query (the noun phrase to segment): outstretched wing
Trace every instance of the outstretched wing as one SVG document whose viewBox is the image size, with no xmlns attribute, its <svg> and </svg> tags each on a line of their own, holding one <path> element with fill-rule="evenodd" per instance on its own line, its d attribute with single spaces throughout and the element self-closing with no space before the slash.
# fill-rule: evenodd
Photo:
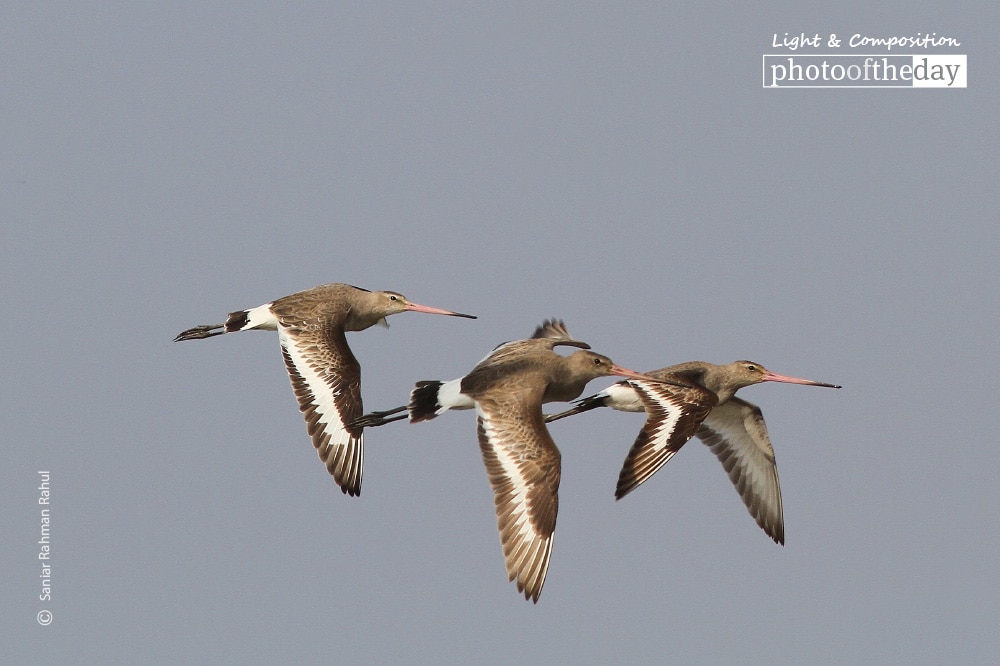
<svg viewBox="0 0 1000 666">
<path fill-rule="evenodd" d="M 747 508 L 757 523 L 776 543 L 784 544 L 783 514 L 781 494 L 773 446 L 770 440 L 761 411 L 758 407 L 739 398 L 732 398 L 725 403 L 714 408 L 698 430 L 697 435 L 719 459 Z"/>
<path fill-rule="evenodd" d="M 616 490 L 616 499 L 620 499 L 646 481 L 668 461 L 698 430 L 699 426 L 708 415 L 717 401 L 715 394 L 697 386 L 682 388 L 667 384 L 640 380 L 630 380 L 626 383 L 635 391 L 641 401 L 647 415 L 646 421 L 627 455 L 618 479 Z"/>
<path fill-rule="evenodd" d="M 362 478 L 363 456 L 363 430 L 346 425 L 363 415 L 360 387 L 360 366 L 347 344 L 343 333 L 328 326 L 296 325 L 282 320 L 278 326 L 279 338 L 286 367 L 296 397 L 307 424 L 307 428 L 319 456 L 344 493 L 353 496 L 359 495 Z"/>
<path fill-rule="evenodd" d="M 511 392 L 497 397 L 480 397 L 476 402 L 479 442 L 490 483 L 494 491 L 499 533 L 510 581 L 516 579 L 518 588 L 526 597 L 536 603 L 543 586 L 549 564 L 558 507 L 558 488 L 560 480 L 560 454 L 545 427 L 539 400 L 524 401 Z"/>
</svg>

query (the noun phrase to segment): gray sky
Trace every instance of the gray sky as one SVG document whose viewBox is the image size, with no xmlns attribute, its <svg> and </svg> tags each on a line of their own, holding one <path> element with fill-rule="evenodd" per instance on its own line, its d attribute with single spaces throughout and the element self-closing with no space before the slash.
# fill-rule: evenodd
<svg viewBox="0 0 1000 666">
<path fill-rule="evenodd" d="M 997 8 L 987 3 L 798 3 L 736 9 L 656 3 L 611 9 L 578 3 L 338 7 L 199 3 L 9 6 L 0 25 L 3 353 L 4 446 L 0 490 L 0 652 L 6 663 L 324 661 L 362 663 L 661 661 L 676 663 L 995 663 L 1000 657 L 1000 491 L 996 404 L 998 272 Z M 273 332 L 173 344 L 176 332 L 295 291 L 333 280 L 401 292 L 418 302 L 480 315 L 477 321 L 409 314 L 349 339 L 363 366 L 367 408 L 402 404 L 414 380 L 459 377 L 498 342 L 525 336 L 545 317 L 564 317 L 571 332 L 626 367 L 647 370 L 687 360 L 758 360 L 773 371 L 845 385 L 843 391 L 770 384 L 740 394 L 763 407 L 778 456 L 788 545 L 778 548 L 757 528 L 707 447 L 692 441 L 646 485 L 620 502 L 612 500 L 617 471 L 643 419 L 606 409 L 552 425 L 564 458 L 560 513 L 550 573 L 537 607 L 506 582 L 490 492 L 469 412 L 369 431 L 362 498 L 344 497 L 317 459 L 288 383 Z M 762 90 L 761 57 L 785 31 L 880 35 L 934 32 L 960 39 L 970 70 L 967 90 Z M 51 472 L 52 600 L 40 602 L 38 470 Z"/>
</svg>

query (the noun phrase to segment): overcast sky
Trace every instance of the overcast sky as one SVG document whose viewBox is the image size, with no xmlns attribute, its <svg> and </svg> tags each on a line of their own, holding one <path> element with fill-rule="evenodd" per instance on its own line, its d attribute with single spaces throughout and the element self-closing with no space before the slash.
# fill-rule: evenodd
<svg viewBox="0 0 1000 666">
<path fill-rule="evenodd" d="M 738 8 L 656 2 L 614 7 L 582 3 L 412 4 L 11 3 L 0 22 L 0 144 L 4 445 L 0 450 L 0 655 L 5 663 L 387 663 L 966 663 L 1000 661 L 1000 453 L 995 393 L 998 364 L 998 13 L 989 3 L 784 3 Z M 842 391 L 765 383 L 740 394 L 763 408 L 777 453 L 788 545 L 778 547 L 753 523 L 714 455 L 694 440 L 642 488 L 615 503 L 614 481 L 643 417 L 603 409 L 551 425 L 563 457 L 560 511 L 549 577 L 536 607 L 506 581 L 490 490 L 469 411 L 368 431 L 362 497 L 344 497 L 317 459 L 287 380 L 275 333 L 249 333 L 175 345 L 177 332 L 318 284 L 341 281 L 480 316 L 476 321 L 406 313 L 348 339 L 362 365 L 366 408 L 403 404 L 415 380 L 460 377 L 499 342 L 526 336 L 546 317 L 562 317 L 573 334 L 625 367 L 648 370 L 688 360 L 753 359 L 773 371 L 843 385 Z M 967 90 L 768 90 L 761 87 L 761 57 L 784 32 L 885 36 L 935 32 L 959 39 L 961 47 L 927 51 L 968 54 Z M 50 472 L 51 601 L 40 600 L 40 470 Z"/>
</svg>

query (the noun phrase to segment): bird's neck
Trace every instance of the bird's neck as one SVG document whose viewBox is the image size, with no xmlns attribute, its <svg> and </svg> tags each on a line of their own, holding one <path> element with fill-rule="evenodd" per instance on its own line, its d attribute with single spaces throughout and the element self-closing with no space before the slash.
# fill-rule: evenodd
<svg viewBox="0 0 1000 666">
<path fill-rule="evenodd" d="M 344 321 L 344 331 L 362 331 L 381 322 L 385 326 L 389 325 L 385 321 L 385 314 L 377 312 L 374 308 L 374 294 L 364 293 L 362 297 L 364 301 L 353 304 L 351 308 L 347 311 Z M 368 300 L 372 301 L 371 303 L 363 302 Z"/>
<path fill-rule="evenodd" d="M 547 387 L 544 398 L 545 403 L 554 401 L 561 402 L 569 401 L 579 397 L 589 380 L 588 378 L 581 378 L 573 373 L 567 368 L 561 364 L 557 369 Z"/>
<path fill-rule="evenodd" d="M 713 366 L 706 369 L 701 382 L 703 386 L 717 395 L 718 399 L 718 404 L 722 404 L 732 398 L 740 387 L 726 381 L 724 366 Z"/>
</svg>

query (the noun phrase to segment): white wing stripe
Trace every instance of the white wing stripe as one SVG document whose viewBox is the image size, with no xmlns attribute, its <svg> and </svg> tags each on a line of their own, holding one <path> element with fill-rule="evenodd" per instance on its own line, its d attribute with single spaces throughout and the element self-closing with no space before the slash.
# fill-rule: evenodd
<svg viewBox="0 0 1000 666">
<path fill-rule="evenodd" d="M 329 456 L 324 456 L 321 447 L 317 448 L 331 473 L 341 468 L 346 477 L 338 481 L 348 487 L 357 487 L 360 483 L 363 467 L 364 441 L 363 432 L 355 439 L 346 428 L 336 404 L 334 391 L 304 354 L 297 339 L 290 335 L 285 328 L 279 326 L 279 340 L 295 367 L 296 371 L 307 385 L 311 396 L 310 404 L 314 407 L 321 436 L 326 438 L 326 445 L 330 450 Z M 345 464 L 345 460 L 353 448 L 355 452 L 356 465 Z M 314 438 L 314 442 L 323 440 Z"/>
<path fill-rule="evenodd" d="M 649 400 L 658 404 L 666 417 L 658 421 L 651 435 L 652 442 L 650 448 L 654 451 L 659 451 L 665 448 L 683 413 L 683 404 L 677 404 L 677 400 L 663 396 L 651 390 L 642 382 L 636 382 L 632 385 L 636 391 L 640 391 Z"/>
<path fill-rule="evenodd" d="M 318 423 L 322 425 L 325 431 L 334 436 L 337 444 L 345 444 L 349 436 L 343 425 L 343 420 L 338 410 L 334 399 L 335 393 L 301 352 L 298 341 L 287 333 L 285 328 L 279 326 L 279 339 L 282 345 L 287 351 L 297 371 L 309 387 L 312 397 L 312 402 L 319 416 Z M 333 430 L 328 429 L 329 424 L 335 426 Z"/>
<path fill-rule="evenodd" d="M 483 420 L 484 431 L 488 440 L 492 446 L 505 475 L 509 479 L 511 486 L 511 511 L 517 531 L 524 543 L 530 543 L 529 537 L 535 533 L 528 519 L 527 497 L 528 487 L 526 481 L 517 462 L 511 456 L 511 450 L 498 442 L 499 436 L 488 414 L 477 405 L 476 409 L 477 413 Z"/>
<path fill-rule="evenodd" d="M 505 476 L 510 484 L 509 501 L 507 513 L 501 515 L 511 515 L 518 542 L 511 554 L 511 560 L 522 561 L 522 551 L 533 544 L 539 537 L 529 520 L 527 499 L 528 485 L 519 465 L 511 455 L 512 449 L 503 445 L 489 414 L 481 409 L 477 403 L 476 408 L 477 414 L 482 420 L 484 432 L 491 445 Z"/>
</svg>

